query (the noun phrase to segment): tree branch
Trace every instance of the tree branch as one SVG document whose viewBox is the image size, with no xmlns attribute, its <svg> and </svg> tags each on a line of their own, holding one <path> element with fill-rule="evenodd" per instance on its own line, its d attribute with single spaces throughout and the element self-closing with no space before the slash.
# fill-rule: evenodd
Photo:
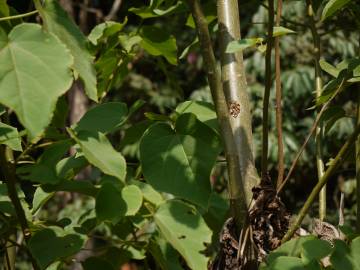
<svg viewBox="0 0 360 270">
<path fill-rule="evenodd" d="M 1 21 L 11 20 L 18 19 L 34 15 L 38 13 L 38 10 L 35 10 L 27 13 L 15 15 L 5 17 L 1 17 L 0 20 Z"/>
<path fill-rule="evenodd" d="M 121 6 L 122 2 L 122 0 L 115 0 L 113 3 L 113 4 L 110 11 L 105 17 L 104 19 L 105 21 L 112 20 L 117 17 L 116 16 L 116 15 Z"/>
<path fill-rule="evenodd" d="M 9 155 L 6 151 L 7 148 L 11 155 L 12 154 L 11 150 L 3 145 L 0 145 L 0 166 L 3 174 L 7 189 L 9 197 L 13 205 L 24 236 L 26 242 L 28 243 L 31 237 L 31 232 L 29 228 L 24 210 L 22 207 L 20 200 L 17 193 L 16 186 L 16 178 L 14 165 L 11 161 Z M 39 270 L 40 268 L 30 252 L 27 252 L 30 258 L 34 269 Z"/>
<path fill-rule="evenodd" d="M 268 156 L 268 141 L 269 119 L 269 106 L 270 92 L 272 84 L 271 58 L 272 50 L 273 37 L 274 15 L 274 0 L 269 0 L 268 21 L 268 35 L 266 48 L 265 63 L 265 88 L 263 102 L 263 109 L 262 132 L 262 145 L 261 168 L 261 175 L 263 178 L 267 174 Z"/>
</svg>

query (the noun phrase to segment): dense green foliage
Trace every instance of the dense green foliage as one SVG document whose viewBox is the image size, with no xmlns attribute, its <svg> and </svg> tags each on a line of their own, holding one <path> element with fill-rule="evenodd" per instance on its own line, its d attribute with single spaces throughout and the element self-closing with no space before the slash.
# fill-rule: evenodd
<svg viewBox="0 0 360 270">
<path fill-rule="evenodd" d="M 124 1 L 118 13 L 119 20 L 87 23 L 90 30 L 85 35 L 57 0 L 35 1 L 36 15 L 0 20 L 0 221 L 1 265 L 12 270 L 10 254 L 16 253 L 16 269 L 74 269 L 118 269 L 127 262 L 136 261 L 138 269 L 205 269 L 219 248 L 218 235 L 228 215 L 226 160 L 215 110 L 207 83 L 193 19 L 184 0 L 153 0 L 145 5 L 140 1 Z M 274 28 L 273 36 L 281 36 L 283 99 L 283 125 L 286 169 L 290 165 L 311 127 L 317 109 L 330 100 L 331 104 L 322 115 L 320 122 L 323 127 L 323 159 L 329 165 L 346 138 L 352 133 L 356 120 L 358 83 L 360 76 L 360 68 L 358 36 L 360 5 L 346 0 L 314 1 L 323 47 L 321 65 L 325 83 L 321 97 L 314 97 L 313 47 L 311 33 L 306 22 L 306 8 L 302 0 L 284 2 L 283 26 Z M 348 227 L 346 241 L 335 240 L 334 245 L 311 236 L 291 240 L 272 252 L 261 265 L 261 269 L 323 269 L 321 260 L 329 255 L 332 269 L 360 269 L 360 239 L 352 232 L 355 225 L 355 160 L 352 152 L 330 184 L 328 200 L 330 221 L 336 221 L 339 189 L 346 194 L 345 220 Z M 251 101 L 256 162 L 259 163 L 264 73 L 264 52 L 268 38 L 266 34 L 267 6 L 260 1 L 245 1 L 240 6 L 243 39 L 232 41 L 227 48 L 227 52 L 243 51 Z M 311 141 L 301 158 L 300 163 L 284 193 L 285 205 L 295 214 L 316 179 L 315 144 Z M 69 122 L 68 115 L 73 108 L 68 94 L 77 83 L 83 89 L 91 105 L 78 122 Z M 277 154 L 274 97 L 271 93 L 269 151 L 269 175 L 277 175 Z M 216 6 L 214 1 L 201 1 L 214 39 L 217 34 Z M 9 17 L 25 11 L 21 4 L 0 0 L 0 17 Z M 93 1 L 94 8 L 108 10 L 112 3 Z"/>
</svg>

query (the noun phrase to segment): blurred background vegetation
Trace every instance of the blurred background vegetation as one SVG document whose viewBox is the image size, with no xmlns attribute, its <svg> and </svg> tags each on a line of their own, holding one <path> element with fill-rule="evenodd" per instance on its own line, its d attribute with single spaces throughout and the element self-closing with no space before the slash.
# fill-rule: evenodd
<svg viewBox="0 0 360 270">
<path fill-rule="evenodd" d="M 88 35 L 93 27 L 105 20 L 127 22 L 122 32 L 127 33 L 137 31 L 140 25 L 157 25 L 163 32 L 175 36 L 179 59 L 177 65 L 169 65 L 164 58 L 150 56 L 142 47 L 136 47 L 128 61 L 114 77 L 104 101 L 122 101 L 130 105 L 139 99 L 145 100 L 145 104 L 140 111 L 136 112 L 126 127 L 111 138 L 114 145 L 123 153 L 135 174 L 138 164 L 138 140 L 150 122 L 151 117 L 144 112 L 167 115 L 173 111 L 178 103 L 187 100 L 199 100 L 212 102 L 203 66 L 203 61 L 198 44 L 194 43 L 196 35 L 187 11 L 164 17 L 142 18 L 129 10 L 133 8 L 145 8 L 151 1 L 135 0 L 128 1 L 92 0 L 61 0 L 61 4 L 68 11 L 84 33 Z M 310 30 L 306 22 L 305 1 L 288 0 L 284 2 L 282 25 L 297 32 L 292 35 L 287 35 L 281 38 L 281 59 L 283 95 L 283 124 L 285 151 L 285 168 L 289 169 L 292 160 L 308 134 L 315 118 L 314 101 L 314 78 L 313 43 Z M 334 65 L 359 54 L 359 34 L 353 21 L 353 14 L 349 9 L 341 11 L 337 16 L 323 24 L 317 24 L 321 36 L 322 54 L 326 61 Z M 253 48 L 244 51 L 247 79 L 251 100 L 256 163 L 260 164 L 262 99 L 264 90 L 265 64 L 264 54 Z M 355 217 L 355 178 L 354 159 L 352 155 L 328 184 L 328 220 L 337 225 L 340 191 L 345 192 L 345 223 L 354 225 Z M 316 181 L 315 144 L 313 138 L 306 149 L 283 194 L 283 198 L 288 208 L 294 213 L 303 203 Z M 334 156 L 353 129 L 356 117 L 357 85 L 352 87 L 337 97 L 334 103 L 345 111 L 324 137 L 323 150 L 325 164 Z M 265 36 L 267 24 L 267 2 L 255 0 L 240 1 L 241 32 L 243 37 L 249 38 Z M 63 217 L 76 216 L 93 207 L 93 202 L 79 195 L 72 197 L 68 194 L 60 195 L 41 211 L 43 218 L 59 220 Z M 275 125 L 275 92 L 272 88 L 270 104 L 269 173 L 275 180 L 277 173 L 277 151 Z M 215 188 L 226 199 L 226 177 L 224 162 L 220 158 L 211 177 Z M 217 48 L 216 4 L 214 0 L 200 1 L 204 5 L 215 47 Z M 67 111 L 67 122 L 72 123 L 71 114 L 82 114 L 80 107 L 90 107 L 94 105 L 80 99 L 75 102 L 70 102 Z M 7 2 L 21 14 L 34 9 L 30 1 L 15 0 Z M 105 241 L 109 234 L 105 228 L 98 228 L 98 242 Z M 115 49 L 104 62 L 119 57 Z M 323 76 L 325 84 L 331 78 L 324 71 Z M 93 179 L 97 179 L 97 173 L 95 169 L 89 174 Z M 310 215 L 317 216 L 317 208 L 315 204 Z M 224 216 L 215 225 L 219 231 Z M 226 212 L 226 200 L 220 204 Z M 170 5 L 178 1 L 165 1 Z M 70 93 L 68 99 L 74 99 L 74 95 Z M 39 19 L 33 17 L 27 21 Z M 97 58 L 98 67 L 102 67 Z"/>
</svg>

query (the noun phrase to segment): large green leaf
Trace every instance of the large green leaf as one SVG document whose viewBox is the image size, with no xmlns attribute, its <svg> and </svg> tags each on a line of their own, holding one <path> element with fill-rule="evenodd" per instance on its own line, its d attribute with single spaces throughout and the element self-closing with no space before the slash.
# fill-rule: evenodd
<svg viewBox="0 0 360 270">
<path fill-rule="evenodd" d="M 22 151 L 21 140 L 20 136 L 16 128 L 6 124 L 0 122 L 0 144 L 4 144 L 10 147 L 12 150 L 17 151 Z"/>
<path fill-rule="evenodd" d="M 352 1 L 350 0 L 330 0 L 325 6 L 323 10 L 321 20 L 324 20 L 332 16 L 342 8 L 346 5 Z"/>
<path fill-rule="evenodd" d="M 116 177 L 122 181 L 125 181 L 126 169 L 126 163 L 124 157 L 120 153 L 115 150 L 105 135 L 99 132 L 81 131 L 76 135 L 71 131 L 70 132 L 72 137 L 79 145 L 86 159 L 93 165 L 97 167 L 106 174 Z"/>
<path fill-rule="evenodd" d="M 292 239 L 283 244 L 275 250 L 270 253 L 267 257 L 266 260 L 267 264 L 271 265 L 272 264 L 274 260 L 281 256 L 287 256 L 300 257 L 302 250 L 302 245 L 308 241 L 310 241 L 316 239 L 316 237 L 312 235 L 308 236 L 302 237 Z"/>
<path fill-rule="evenodd" d="M 75 126 L 74 129 L 76 131 L 84 130 L 96 132 L 100 132 L 104 133 L 116 130 L 125 120 L 128 112 L 126 104 L 121 102 L 109 102 L 107 103 L 101 104 L 94 107 L 87 111 L 85 114 Z"/>
<path fill-rule="evenodd" d="M 306 269 L 302 262 L 300 258 L 292 257 L 281 256 L 277 258 L 276 259 L 268 268 L 265 269 L 272 270 L 306 270 Z"/>
<path fill-rule="evenodd" d="M 301 256 L 303 260 L 304 263 L 309 263 L 313 260 L 317 260 L 318 261 L 330 254 L 332 250 L 332 248 L 329 242 L 324 240 L 318 239 L 312 239 L 303 243 L 302 248 L 303 248 Z"/>
<path fill-rule="evenodd" d="M 120 221 L 123 217 L 135 215 L 140 208 L 142 204 L 142 194 L 140 189 L 134 185 L 127 186 L 120 190 L 112 184 L 107 182 L 103 184 L 96 198 L 96 212 L 97 218 L 101 221 L 109 221 L 115 224 Z"/>
<path fill-rule="evenodd" d="M 202 270 L 207 269 L 208 258 L 200 252 L 205 250 L 205 243 L 210 243 L 212 234 L 211 230 L 209 229 L 199 213 L 193 208 L 182 202 L 170 200 L 164 203 L 159 207 L 154 216 L 156 225 L 159 227 L 160 231 L 165 238 L 184 258 L 191 269 L 198 270 Z"/>
<path fill-rule="evenodd" d="M 45 32 L 41 29 L 40 25 L 24 23 L 13 28 L 8 37 L 0 28 L 0 102 L 14 110 L 19 120 L 26 128 L 30 137 L 33 138 L 39 136 L 50 122 L 54 111 L 57 99 L 69 89 L 73 80 L 70 69 L 73 59 L 64 45 L 53 35 Z"/>
<path fill-rule="evenodd" d="M 45 229 L 34 234 L 31 238 L 28 244 L 28 248 L 42 269 L 44 269 L 48 266 L 55 261 L 68 257 L 78 252 L 82 246 L 83 242 L 79 236 L 75 234 L 69 234 L 62 237 L 57 236 L 53 230 L 49 229 Z"/>
<path fill-rule="evenodd" d="M 162 29 L 154 26 L 143 26 L 140 33 L 142 39 L 139 46 L 143 47 L 149 54 L 156 56 L 160 56 L 161 55 L 165 57 L 170 64 L 177 65 L 177 50 L 176 41 L 174 37 Z"/>
<path fill-rule="evenodd" d="M 350 247 L 344 242 L 339 240 L 335 240 L 335 244 L 334 251 L 331 256 L 330 260 L 334 269 L 337 270 L 349 269 L 354 270 L 360 270 L 360 256 L 359 258 L 360 250 L 360 237 L 356 237 L 352 242 L 350 246 Z"/>
<path fill-rule="evenodd" d="M 74 70 L 78 73 L 84 84 L 86 93 L 90 99 L 97 101 L 96 73 L 93 64 L 93 60 L 86 47 L 86 38 L 74 22 L 70 18 L 60 5 L 57 0 L 46 0 L 43 12 L 39 13 L 43 16 L 43 19 L 48 30 L 53 33 L 67 46 L 74 58 Z"/>
<path fill-rule="evenodd" d="M 220 143 L 218 138 L 213 130 L 196 119 L 193 114 L 182 114 L 177 120 L 175 130 L 169 125 L 165 123 L 157 123 L 153 125 L 147 130 L 142 139 L 140 145 L 140 158 L 145 179 L 157 190 L 170 193 L 176 196 L 182 197 L 200 205 L 204 208 L 207 208 L 211 190 L 209 176 L 220 149 Z"/>
<path fill-rule="evenodd" d="M 184 102 L 179 104 L 176 108 L 176 112 L 180 114 L 188 113 L 192 113 L 196 115 L 197 119 L 214 129 L 214 130 L 219 131 L 219 127 L 216 112 L 213 104 L 207 102 L 201 101 L 186 101 Z"/>
</svg>

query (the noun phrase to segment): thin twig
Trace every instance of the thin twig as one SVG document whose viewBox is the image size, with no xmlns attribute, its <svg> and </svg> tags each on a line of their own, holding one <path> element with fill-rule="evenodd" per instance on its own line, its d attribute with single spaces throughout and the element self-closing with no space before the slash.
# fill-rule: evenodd
<svg viewBox="0 0 360 270">
<path fill-rule="evenodd" d="M 112 20 L 117 17 L 116 16 L 116 15 L 121 6 L 122 2 L 122 0 L 115 0 L 113 3 L 113 4 L 110 11 L 105 17 L 104 19 L 105 21 Z"/>
<path fill-rule="evenodd" d="M 356 199 L 357 203 L 356 210 L 356 229 L 357 233 L 360 233 L 360 136 L 359 136 L 356 143 L 356 152 L 355 150 L 356 155 L 355 159 L 356 163 Z M 357 101 L 357 118 L 356 120 L 358 125 L 360 125 L 360 88 L 358 88 Z M 359 36 L 358 47 L 358 54 L 360 57 L 360 38 Z M 356 19 L 355 21 L 357 22 L 357 26 L 360 27 L 360 20 Z M 356 13 L 352 15 L 356 18 Z"/>
<path fill-rule="evenodd" d="M 278 170 L 277 187 L 280 187 L 284 177 L 284 148 L 283 143 L 282 120 L 282 100 L 281 77 L 281 67 L 280 44 L 280 38 L 275 36 L 275 71 L 276 93 L 276 125 L 277 131 L 278 153 Z M 280 26 L 281 15 L 282 11 L 282 0 L 277 0 L 276 26 Z"/>
<path fill-rule="evenodd" d="M 316 98 L 320 98 L 322 91 L 322 87 L 321 68 L 319 63 L 321 55 L 321 41 L 316 26 L 316 22 L 314 17 L 314 13 L 312 5 L 312 0 L 307 0 L 306 3 L 307 16 L 309 17 L 309 25 L 312 35 L 314 46 L 314 52 L 315 82 L 315 86 Z M 320 180 L 324 173 L 324 163 L 322 159 L 322 128 L 320 124 L 316 129 L 315 141 L 316 143 L 316 162 L 317 168 L 318 180 Z M 326 186 L 324 186 L 319 195 L 319 219 L 322 221 L 326 218 Z"/>
<path fill-rule="evenodd" d="M 0 22 L 1 21 L 11 20 L 18 19 L 34 15 L 38 13 L 38 10 L 35 10 L 27 13 L 15 15 L 4 17 L 0 18 Z"/>
<path fill-rule="evenodd" d="M 310 131 L 303 144 L 297 153 L 295 158 L 292 164 L 286 177 L 282 183 L 281 186 L 277 188 L 277 194 L 279 194 L 289 179 L 292 173 L 295 168 L 300 157 L 309 141 L 317 127 L 320 121 L 321 117 L 324 112 L 328 107 L 330 103 L 341 90 L 345 80 L 343 78 L 340 84 L 337 89 L 331 97 L 323 106 L 319 113 L 318 113 L 316 118 L 310 130 Z"/>
<path fill-rule="evenodd" d="M 17 193 L 16 186 L 16 177 L 14 164 L 10 161 L 6 152 L 6 147 L 0 144 L 0 165 L 4 178 L 8 192 L 8 195 L 14 207 L 18 221 L 19 222 L 27 244 L 31 237 L 31 232 L 29 228 L 25 213 Z M 34 269 L 39 270 L 40 268 L 30 252 L 27 252 L 30 258 Z M 7 148 L 10 153 L 11 149 Z"/>
<path fill-rule="evenodd" d="M 300 23 L 296 21 L 294 21 L 283 16 L 281 16 L 281 20 L 285 22 L 286 23 L 292 24 L 303 28 L 306 28 L 307 26 L 306 24 Z M 269 8 L 266 4 L 262 3 L 261 2 L 261 6 L 262 6 L 266 9 L 268 10 Z"/>
<path fill-rule="evenodd" d="M 332 160 L 331 164 L 325 172 L 322 178 L 318 182 L 315 186 L 305 202 L 296 219 L 294 223 L 292 224 L 282 240 L 282 244 L 283 243 L 291 239 L 291 238 L 301 224 L 306 214 L 322 188 L 338 168 L 341 165 L 352 150 L 352 146 L 353 146 L 360 132 L 360 125 L 357 125 L 353 133 L 343 145 L 333 161 Z"/>
<path fill-rule="evenodd" d="M 263 178 L 267 174 L 268 156 L 268 143 L 269 121 L 269 106 L 270 92 L 272 84 L 272 77 L 271 62 L 273 37 L 274 15 L 274 0 L 269 0 L 268 21 L 268 38 L 266 47 L 265 64 L 265 88 L 263 102 L 263 109 L 262 132 L 262 145 L 261 168 L 261 175 Z"/>
</svg>

